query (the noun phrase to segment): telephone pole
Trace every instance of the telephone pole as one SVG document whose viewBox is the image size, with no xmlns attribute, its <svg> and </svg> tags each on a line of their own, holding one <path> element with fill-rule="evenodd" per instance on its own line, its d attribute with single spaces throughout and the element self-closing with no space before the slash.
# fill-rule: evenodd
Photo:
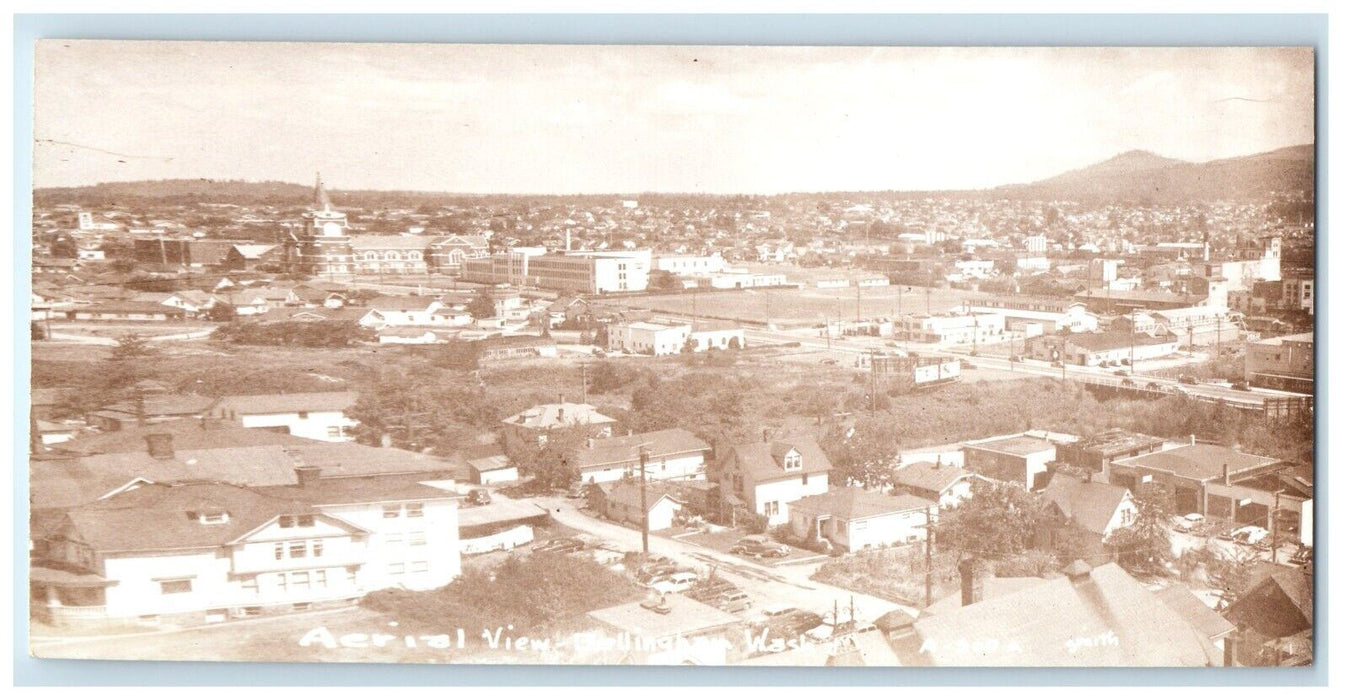
<svg viewBox="0 0 1349 700">
<path fill-rule="evenodd" d="M 931 507 L 925 508 L 926 522 L 925 557 L 926 561 L 925 584 L 925 602 L 924 607 L 930 607 L 932 603 L 932 546 L 933 540 L 932 517 L 932 512 Z"/>
<path fill-rule="evenodd" d="M 1285 490 L 1281 488 L 1274 492 L 1274 506 L 1271 512 L 1270 532 L 1271 542 L 1271 563 L 1277 563 L 1279 515 L 1280 496 Z"/>
<path fill-rule="evenodd" d="M 587 371 L 588 366 L 587 363 L 581 363 L 582 404 L 588 404 L 588 394 Z"/>
<path fill-rule="evenodd" d="M 649 514 L 647 498 L 647 480 L 646 469 L 649 452 L 644 446 L 639 449 L 640 481 L 640 496 L 642 512 L 642 551 L 644 555 L 649 553 Z"/>
</svg>

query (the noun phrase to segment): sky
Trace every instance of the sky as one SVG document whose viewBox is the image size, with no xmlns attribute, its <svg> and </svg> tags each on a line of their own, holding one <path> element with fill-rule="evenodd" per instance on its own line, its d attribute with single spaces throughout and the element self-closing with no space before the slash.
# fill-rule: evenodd
<svg viewBox="0 0 1349 700">
<path fill-rule="evenodd" d="M 311 184 L 318 170 L 331 188 L 493 193 L 782 192 L 968 189 L 1039 180 L 1138 148 L 1194 162 L 1256 153 L 1314 141 L 1313 55 L 1311 49 L 1229 48 L 1172 49 L 570 46 L 69 41 L 40 41 L 36 63 L 34 184 L 41 187 L 166 178 L 274 180 Z"/>
</svg>

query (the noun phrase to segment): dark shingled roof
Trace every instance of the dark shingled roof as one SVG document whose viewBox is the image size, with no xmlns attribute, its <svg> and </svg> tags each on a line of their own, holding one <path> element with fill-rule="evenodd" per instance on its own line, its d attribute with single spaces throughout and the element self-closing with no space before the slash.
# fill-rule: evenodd
<svg viewBox="0 0 1349 700">
<path fill-rule="evenodd" d="M 882 493 L 866 491 L 855 487 L 834 488 L 823 494 L 804 497 L 792 503 L 791 508 L 796 513 L 804 512 L 831 516 L 846 521 L 859 520 L 877 516 L 929 508 L 936 504 L 926 499 L 911 495 L 887 495 Z"/>
<path fill-rule="evenodd" d="M 967 471 L 960 467 L 948 464 L 939 465 L 932 462 L 923 461 L 913 463 L 893 471 L 892 482 L 897 486 L 909 487 L 931 492 L 940 493 L 961 479 L 971 477 L 972 473 Z"/>
<path fill-rule="evenodd" d="M 637 461 L 640 447 L 644 445 L 649 455 L 649 459 L 655 461 L 690 453 L 710 450 L 711 446 L 689 431 L 679 428 L 595 440 L 593 446 L 578 450 L 578 468 L 584 470 L 609 465 L 629 463 Z"/>
<path fill-rule="evenodd" d="M 726 459 L 730 465 L 752 483 L 760 483 L 800 477 L 802 473 L 809 474 L 827 473 L 834 467 L 823 451 L 813 439 L 806 437 L 793 437 L 771 442 L 759 442 L 733 446 Z M 802 466 L 800 470 L 784 471 L 782 459 L 793 448 L 802 456 Z"/>
<path fill-rule="evenodd" d="M 1061 473 L 1055 473 L 1043 493 L 1044 497 L 1055 505 L 1063 514 L 1088 531 L 1104 536 L 1111 520 L 1123 501 L 1130 496 L 1128 489 L 1117 485 L 1095 482 L 1089 482 Z"/>
</svg>

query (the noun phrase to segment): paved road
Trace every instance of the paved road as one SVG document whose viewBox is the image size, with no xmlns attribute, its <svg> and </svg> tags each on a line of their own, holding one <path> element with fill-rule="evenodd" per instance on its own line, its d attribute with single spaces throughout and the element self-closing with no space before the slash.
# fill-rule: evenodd
<svg viewBox="0 0 1349 700">
<path fill-rule="evenodd" d="M 760 609 L 770 605 L 789 605 L 821 614 L 832 611 L 836 602 L 841 612 L 853 603 L 858 619 L 870 621 L 894 609 L 901 609 L 916 616 L 917 610 L 875 597 L 810 580 L 809 576 L 818 565 L 771 567 L 752 562 L 697 544 L 653 535 L 649 539 L 651 551 L 705 572 L 715 565 L 718 577 L 724 577 L 747 592 L 753 600 L 753 609 L 739 614 L 746 619 L 758 617 Z M 641 551 L 641 535 L 639 531 L 594 518 L 578 510 L 574 501 L 555 497 L 538 498 L 536 503 L 549 509 L 558 522 L 599 539 L 618 550 Z"/>
</svg>

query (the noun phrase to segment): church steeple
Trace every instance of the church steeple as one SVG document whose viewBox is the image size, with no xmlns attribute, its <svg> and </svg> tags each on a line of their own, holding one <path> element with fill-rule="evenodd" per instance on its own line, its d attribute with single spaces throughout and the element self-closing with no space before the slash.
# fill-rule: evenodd
<svg viewBox="0 0 1349 700">
<path fill-rule="evenodd" d="M 332 205 L 322 181 L 320 173 L 316 172 L 316 177 L 314 195 L 314 206 L 316 211 L 330 212 Z"/>
</svg>

